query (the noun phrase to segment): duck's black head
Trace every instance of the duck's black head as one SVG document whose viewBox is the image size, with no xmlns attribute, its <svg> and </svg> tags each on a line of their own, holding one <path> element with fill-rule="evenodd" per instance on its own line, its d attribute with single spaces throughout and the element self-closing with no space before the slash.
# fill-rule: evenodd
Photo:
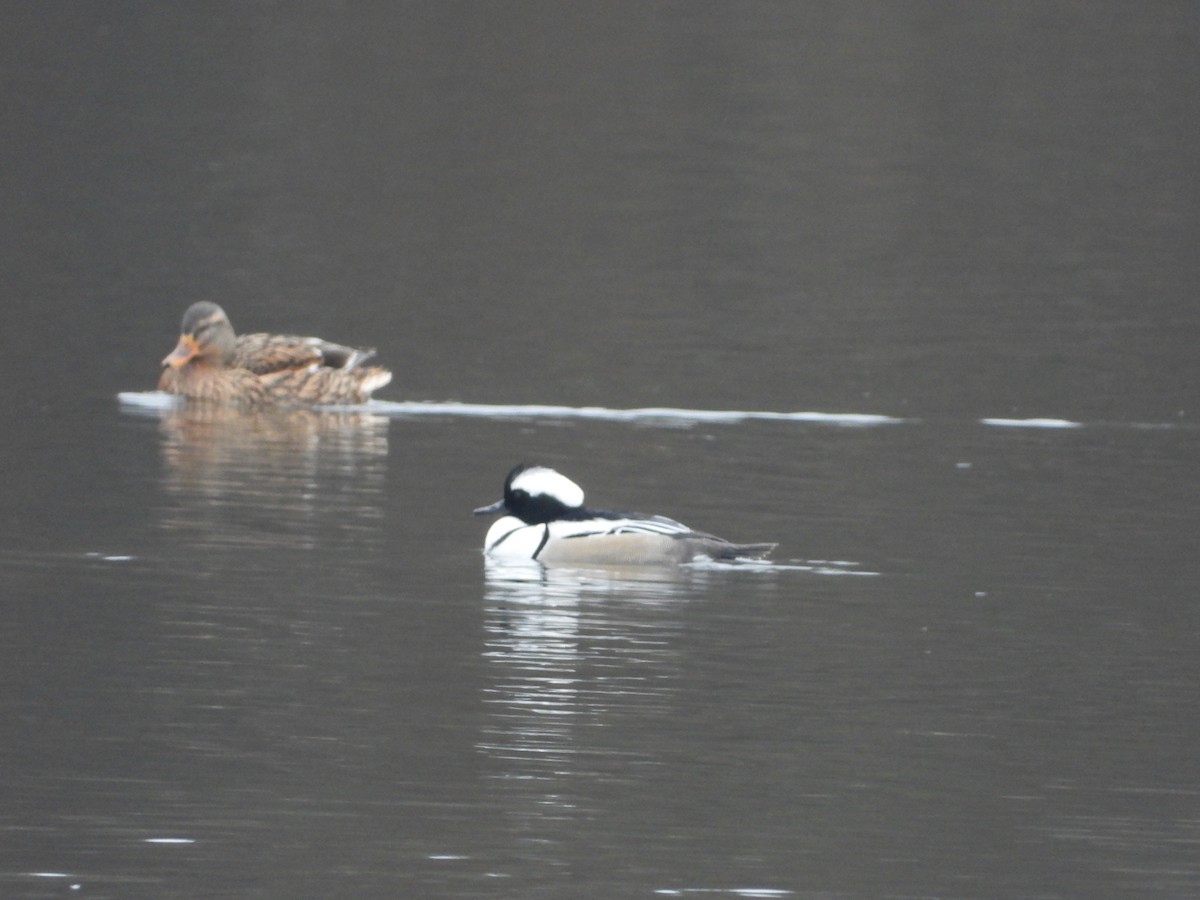
<svg viewBox="0 0 1200 900">
<path fill-rule="evenodd" d="M 540 524 L 553 521 L 566 517 L 573 511 L 582 508 L 584 496 L 582 489 L 572 481 L 549 467 L 520 464 L 510 471 L 505 481 L 503 499 L 491 505 L 474 510 L 476 516 L 504 511 L 528 524 Z"/>
</svg>

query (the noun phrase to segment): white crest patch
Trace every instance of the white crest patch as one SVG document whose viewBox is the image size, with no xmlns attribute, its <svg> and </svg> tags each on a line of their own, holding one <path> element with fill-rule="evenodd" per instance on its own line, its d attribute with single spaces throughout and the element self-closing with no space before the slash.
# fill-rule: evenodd
<svg viewBox="0 0 1200 900">
<path fill-rule="evenodd" d="M 555 498 L 568 507 L 578 507 L 583 504 L 584 496 L 583 490 L 571 480 L 554 470 L 546 467 L 533 467 L 522 472 L 510 483 L 513 489 L 523 490 L 531 496 L 543 495 Z"/>
</svg>

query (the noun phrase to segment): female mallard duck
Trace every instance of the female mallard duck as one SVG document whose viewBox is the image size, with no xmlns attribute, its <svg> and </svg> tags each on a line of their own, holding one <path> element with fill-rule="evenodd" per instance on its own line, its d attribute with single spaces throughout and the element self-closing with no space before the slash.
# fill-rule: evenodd
<svg viewBox="0 0 1200 900">
<path fill-rule="evenodd" d="M 354 349 L 312 338 L 257 333 L 237 337 L 222 307 L 212 302 L 198 302 L 189 307 L 182 320 L 181 336 L 175 349 L 162 361 L 164 369 L 158 385 L 159 390 L 193 399 L 250 406 L 265 405 L 325 405 L 365 403 L 374 391 L 390 382 L 392 375 L 386 368 L 360 366 L 376 351 Z"/>
</svg>

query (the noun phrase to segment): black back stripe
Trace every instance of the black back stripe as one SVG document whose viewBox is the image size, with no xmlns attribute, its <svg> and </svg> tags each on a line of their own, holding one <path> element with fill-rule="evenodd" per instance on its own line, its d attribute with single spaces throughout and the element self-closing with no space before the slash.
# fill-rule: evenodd
<svg viewBox="0 0 1200 900">
<path fill-rule="evenodd" d="M 549 524 L 545 524 L 543 527 L 543 534 L 539 543 L 532 556 L 532 559 L 536 560 L 539 554 L 545 546 L 548 541 L 550 534 Z"/>
</svg>

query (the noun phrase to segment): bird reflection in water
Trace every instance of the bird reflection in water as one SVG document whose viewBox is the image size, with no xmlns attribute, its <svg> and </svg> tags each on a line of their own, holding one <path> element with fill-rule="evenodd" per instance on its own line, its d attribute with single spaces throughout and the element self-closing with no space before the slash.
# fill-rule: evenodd
<svg viewBox="0 0 1200 900">
<path fill-rule="evenodd" d="M 683 627 L 683 612 L 698 575 L 682 569 L 545 569 L 539 564 L 515 565 L 488 563 L 486 571 L 484 656 L 487 664 L 483 698 L 486 711 L 479 749 L 485 755 L 499 805 L 505 809 L 518 856 L 555 868 L 569 863 L 570 848 L 564 844 L 563 822 L 590 815 L 612 792 L 644 784 L 659 763 L 653 750 L 651 725 L 672 707 L 679 678 L 678 637 Z"/>
<path fill-rule="evenodd" d="M 192 539 L 215 543 L 287 543 L 291 549 L 307 549 L 354 538 L 372 540 L 380 533 L 387 457 L 389 419 L 365 412 L 295 409 L 246 412 L 234 407 L 191 402 L 162 412 L 160 424 L 165 504 L 161 525 L 162 529 L 187 531 Z"/>
</svg>

